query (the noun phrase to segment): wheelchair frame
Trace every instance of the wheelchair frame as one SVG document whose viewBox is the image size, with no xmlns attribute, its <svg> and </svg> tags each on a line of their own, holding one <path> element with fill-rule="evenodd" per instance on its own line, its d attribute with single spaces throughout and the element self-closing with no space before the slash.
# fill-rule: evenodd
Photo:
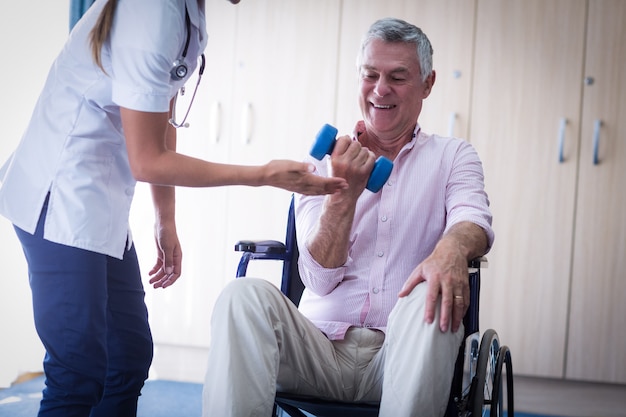
<svg viewBox="0 0 626 417">
<path fill-rule="evenodd" d="M 473 260 L 468 263 L 468 273 L 470 284 L 470 305 L 463 320 L 465 328 L 465 337 L 460 347 L 455 366 L 448 407 L 444 417 L 503 416 L 505 407 L 508 417 L 514 417 L 513 373 L 511 353 L 508 347 L 500 344 L 497 332 L 492 329 L 487 329 L 481 337 L 479 327 L 480 270 L 487 262 L 484 257 Z M 288 213 L 286 238 L 284 243 L 273 240 L 255 241 L 243 240 L 235 243 L 235 250 L 243 253 L 240 259 L 236 274 L 237 278 L 245 277 L 250 260 L 278 260 L 284 262 L 280 289 L 294 304 L 298 305 L 304 288 L 299 276 L 297 261 L 299 255 L 296 237 L 294 207 L 294 199 L 292 195 Z M 378 416 L 379 403 L 347 403 L 285 393 L 276 393 L 274 416 L 281 416 L 283 412 L 292 417 L 305 417 L 312 415 L 318 417 L 359 417 Z M 506 383 L 506 393 L 503 389 Z"/>
</svg>

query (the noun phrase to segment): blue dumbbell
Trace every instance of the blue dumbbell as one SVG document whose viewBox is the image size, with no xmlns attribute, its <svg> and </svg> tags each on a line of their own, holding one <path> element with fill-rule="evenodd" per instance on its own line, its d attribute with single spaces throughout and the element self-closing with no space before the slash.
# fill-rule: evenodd
<svg viewBox="0 0 626 417">
<path fill-rule="evenodd" d="M 336 138 L 338 131 L 336 128 L 326 123 L 318 133 L 315 141 L 310 151 L 310 155 L 319 160 L 322 160 L 326 154 L 331 154 L 336 142 Z M 384 156 L 379 156 L 375 162 L 374 168 L 370 174 L 366 187 L 369 191 L 378 192 L 390 176 L 393 166 L 393 162 Z"/>
</svg>

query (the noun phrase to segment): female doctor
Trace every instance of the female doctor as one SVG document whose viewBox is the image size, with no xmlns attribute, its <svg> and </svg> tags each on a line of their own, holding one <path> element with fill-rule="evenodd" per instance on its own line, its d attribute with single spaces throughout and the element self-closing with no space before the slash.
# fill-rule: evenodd
<svg viewBox="0 0 626 417">
<path fill-rule="evenodd" d="M 175 227 L 174 186 L 205 187 L 229 185 L 273 186 L 304 194 L 328 194 L 348 186 L 343 179 L 316 177 L 306 163 L 275 160 L 261 166 L 238 166 L 213 163 L 176 153 L 176 128 L 185 122 L 174 120 L 173 113 L 175 95 L 195 69 L 207 42 L 203 0 L 97 0 L 74 28 L 51 69 L 28 126 L 16 150 L 0 171 L 0 213 L 13 223 L 28 262 L 36 329 L 46 349 L 44 364 L 46 383 L 38 416 L 136 416 L 138 398 L 152 361 L 152 343 L 138 262 L 127 224 L 136 181 L 150 182 L 155 212 L 155 235 L 158 255 L 148 281 L 155 287 L 170 287 L 180 276 L 182 254 Z"/>
</svg>

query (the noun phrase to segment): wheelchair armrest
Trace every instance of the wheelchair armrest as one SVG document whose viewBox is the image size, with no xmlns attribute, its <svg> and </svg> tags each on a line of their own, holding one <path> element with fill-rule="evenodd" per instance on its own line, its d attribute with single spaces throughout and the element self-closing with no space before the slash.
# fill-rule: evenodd
<svg viewBox="0 0 626 417">
<path fill-rule="evenodd" d="M 287 252 L 286 245 L 281 242 L 273 240 L 254 241 L 248 240 L 243 240 L 235 243 L 235 251 L 245 252 L 241 256 L 236 275 L 237 278 L 244 277 L 246 274 L 249 261 L 252 260 L 262 259 L 269 260 L 280 260 L 284 261 L 287 257 Z"/>
<path fill-rule="evenodd" d="M 483 268 L 483 269 L 488 267 L 488 261 L 486 257 L 482 256 L 482 257 L 475 258 L 469 261 L 468 264 L 469 272 L 471 273 L 475 272 L 479 269 Z"/>
<path fill-rule="evenodd" d="M 242 240 L 235 244 L 235 251 L 244 252 L 250 252 L 260 254 L 284 254 L 286 250 L 285 244 L 281 242 L 273 240 L 255 241 L 246 240 Z"/>
</svg>

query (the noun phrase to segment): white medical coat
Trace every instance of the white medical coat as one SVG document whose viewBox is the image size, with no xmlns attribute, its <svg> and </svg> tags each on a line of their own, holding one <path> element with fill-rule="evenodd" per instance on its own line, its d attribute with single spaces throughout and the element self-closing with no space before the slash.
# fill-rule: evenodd
<svg viewBox="0 0 626 417">
<path fill-rule="evenodd" d="M 107 0 L 97 0 L 74 28 L 61 52 L 53 64 L 28 126 L 16 150 L 0 170 L 0 213 L 18 227 L 30 233 L 34 233 L 46 195 L 50 196 L 43 237 L 51 241 L 108 255 L 122 259 L 125 248 L 131 244 L 129 214 L 136 182 L 131 173 L 120 116 L 120 107 L 149 112 L 168 112 L 171 99 L 186 80 L 173 81 L 170 74 L 173 62 L 181 57 L 187 37 L 185 18 L 185 3 L 191 20 L 190 44 L 185 60 L 189 68 L 188 78 L 196 67 L 199 56 L 206 46 L 207 38 L 204 10 L 198 6 L 198 0 L 119 0 L 110 37 L 102 50 L 102 60 L 106 75 L 92 61 L 88 35 Z"/>
</svg>

